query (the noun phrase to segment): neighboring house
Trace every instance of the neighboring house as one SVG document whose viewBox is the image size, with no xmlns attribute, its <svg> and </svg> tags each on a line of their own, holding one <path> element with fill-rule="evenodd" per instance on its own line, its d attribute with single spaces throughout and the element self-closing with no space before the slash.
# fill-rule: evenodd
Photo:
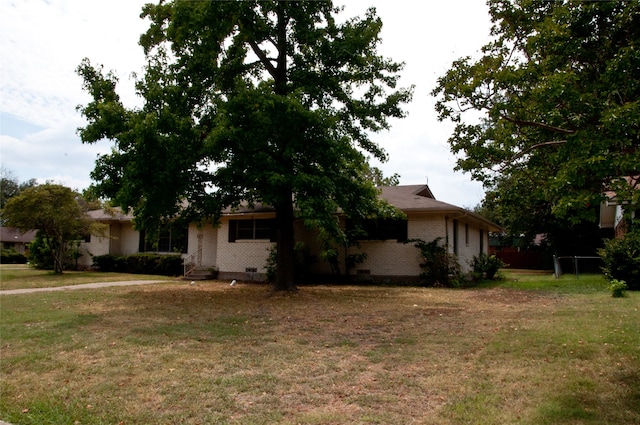
<svg viewBox="0 0 640 425">
<path fill-rule="evenodd" d="M 620 199 L 615 192 L 610 191 L 605 193 L 606 200 L 602 202 L 600 209 L 600 228 L 605 229 L 613 229 L 615 238 L 623 237 L 628 229 L 627 219 L 624 212 L 629 212 L 628 218 L 633 220 L 640 218 L 640 211 L 637 205 L 632 205 L 625 199 Z M 633 177 L 627 177 L 626 179 L 636 190 L 640 190 L 640 175 Z"/>
<path fill-rule="evenodd" d="M 366 226 L 369 236 L 359 241 L 359 247 L 337 247 L 342 274 L 347 255 L 366 253 L 366 259 L 352 267 L 350 274 L 359 279 L 382 281 L 405 281 L 418 279 L 420 272 L 420 252 L 412 243 L 403 243 L 409 239 L 419 239 L 429 242 L 439 237 L 451 254 L 457 255 L 463 272 L 469 272 L 472 257 L 489 251 L 488 233 L 502 230 L 497 225 L 470 211 L 436 200 L 427 185 L 381 187 L 381 197 L 406 214 L 407 220 L 381 220 Z M 109 225 L 108 235 L 92 238 L 83 248 L 93 255 L 127 255 L 147 250 L 170 253 L 181 252 L 187 263 L 203 269 L 214 268 L 218 270 L 220 279 L 264 280 L 269 253 L 274 245 L 275 212 L 272 207 L 257 205 L 252 208 L 244 207 L 223 211 L 219 226 L 190 224 L 187 230 L 171 229 L 161 234 L 160 241 L 153 247 L 145 247 L 144 235 L 134 230 L 131 217 L 120 213 L 108 214 L 101 211 L 93 212 L 93 218 Z M 310 272 L 315 275 L 329 275 L 332 271 L 330 263 L 319 259 L 322 248 L 316 232 L 305 228 L 299 220 L 295 225 L 295 242 L 301 242 L 309 256 L 317 260 L 310 264 Z M 85 255 L 80 260 L 80 264 L 91 266 L 91 256 Z M 347 226 L 346 220 L 341 217 L 341 225 Z"/>
<path fill-rule="evenodd" d="M 6 227 L 2 226 L 0 229 L 0 242 L 3 249 L 12 249 L 20 254 L 25 255 L 28 253 L 28 244 L 34 240 L 38 230 L 31 230 L 26 232 L 22 232 L 18 229 L 11 227 Z"/>
</svg>

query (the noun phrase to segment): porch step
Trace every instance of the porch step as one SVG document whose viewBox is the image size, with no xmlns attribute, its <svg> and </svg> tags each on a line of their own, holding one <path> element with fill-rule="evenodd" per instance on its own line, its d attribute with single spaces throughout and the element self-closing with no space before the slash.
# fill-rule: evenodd
<svg viewBox="0 0 640 425">
<path fill-rule="evenodd" d="M 181 279 L 186 280 L 198 281 L 202 280 L 212 280 L 216 278 L 216 274 L 215 274 L 208 268 L 196 268 L 190 272 Z"/>
</svg>

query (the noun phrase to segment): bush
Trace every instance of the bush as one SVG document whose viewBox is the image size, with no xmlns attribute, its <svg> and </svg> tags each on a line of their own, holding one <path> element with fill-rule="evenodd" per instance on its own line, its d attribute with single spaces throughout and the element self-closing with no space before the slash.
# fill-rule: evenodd
<svg viewBox="0 0 640 425">
<path fill-rule="evenodd" d="M 614 239 L 605 241 L 605 246 L 598 251 L 603 260 L 604 265 L 602 269 L 605 275 L 610 281 L 617 280 L 625 282 L 629 290 L 640 290 L 640 227 L 636 226 L 621 239 Z"/>
<path fill-rule="evenodd" d="M 442 238 L 438 237 L 429 243 L 419 239 L 413 239 L 406 242 L 413 243 L 421 252 L 423 261 L 420 265 L 422 270 L 421 277 L 427 286 L 457 287 L 462 286 L 464 280 L 462 277 L 459 264 L 456 256 L 448 253 L 445 247 L 438 244 Z"/>
<path fill-rule="evenodd" d="M 612 293 L 612 297 L 616 298 L 620 298 L 625 296 L 625 290 L 628 289 L 626 284 L 624 281 L 620 281 L 615 279 L 613 279 L 608 287 L 609 291 Z"/>
<path fill-rule="evenodd" d="M 477 279 L 481 279 L 484 278 L 490 280 L 494 279 L 499 269 L 507 266 L 502 260 L 493 255 L 482 254 L 478 257 L 474 256 L 471 263 L 473 276 Z"/>
<path fill-rule="evenodd" d="M 126 268 L 126 257 L 112 255 L 93 256 L 93 263 L 94 267 L 103 272 L 124 272 Z"/>
<path fill-rule="evenodd" d="M 135 254 L 128 256 L 118 256 L 110 255 L 94 256 L 93 263 L 96 268 L 103 272 L 116 272 L 138 274 L 147 274 L 173 276 L 178 276 L 183 273 L 182 264 L 182 259 L 180 255 Z"/>
<path fill-rule="evenodd" d="M 27 257 L 24 255 L 19 253 L 13 249 L 2 249 L 0 256 L 0 264 L 27 264 Z"/>
<path fill-rule="evenodd" d="M 49 270 L 53 270 L 54 266 L 51 250 L 47 241 L 39 231 L 33 241 L 29 245 L 29 254 L 28 259 L 31 265 L 37 269 Z"/>
</svg>

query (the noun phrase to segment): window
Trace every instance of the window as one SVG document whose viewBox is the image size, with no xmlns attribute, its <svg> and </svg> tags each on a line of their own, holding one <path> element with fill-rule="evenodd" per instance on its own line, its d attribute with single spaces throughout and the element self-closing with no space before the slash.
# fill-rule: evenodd
<svg viewBox="0 0 640 425">
<path fill-rule="evenodd" d="M 400 219 L 380 219 L 376 220 L 365 220 L 362 226 L 362 231 L 355 238 L 359 240 L 396 240 L 399 242 L 406 242 L 408 235 L 408 221 Z M 354 225 L 351 221 L 347 223 L 347 228 L 354 229 Z"/>
<path fill-rule="evenodd" d="M 458 247 L 458 235 L 459 231 L 458 226 L 458 220 L 453 220 L 453 253 L 457 255 L 459 250 Z"/>
<path fill-rule="evenodd" d="M 246 220 L 229 220 L 229 242 L 234 242 L 237 240 L 266 240 L 275 241 L 276 235 L 276 219 L 248 219 Z"/>
<path fill-rule="evenodd" d="M 481 229 L 479 232 L 479 237 L 480 241 L 479 252 L 481 254 L 483 254 L 484 248 L 484 231 Z"/>
<path fill-rule="evenodd" d="M 469 224 L 465 223 L 465 245 L 468 246 L 469 246 Z"/>
<path fill-rule="evenodd" d="M 159 232 L 157 239 L 153 240 L 147 240 L 146 233 L 143 229 L 140 234 L 139 252 L 186 253 L 188 245 L 188 230 L 187 226 L 182 226 L 173 224 L 165 227 Z"/>
</svg>

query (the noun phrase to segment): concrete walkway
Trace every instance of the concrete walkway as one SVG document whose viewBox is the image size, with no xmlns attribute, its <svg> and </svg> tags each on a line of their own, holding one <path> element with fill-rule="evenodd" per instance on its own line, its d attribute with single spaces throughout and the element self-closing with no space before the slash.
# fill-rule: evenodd
<svg viewBox="0 0 640 425">
<path fill-rule="evenodd" d="M 169 280 L 138 280 L 136 281 L 127 281 L 103 282 L 83 284 L 54 287 L 35 288 L 31 288 L 8 290 L 4 290 L 0 291 L 0 295 L 5 295 L 22 294 L 40 292 L 63 291 L 85 289 L 92 289 L 117 286 L 125 286 L 142 285 L 165 282 L 172 282 Z M 2 425 L 1 421 L 0 425 Z"/>
</svg>

